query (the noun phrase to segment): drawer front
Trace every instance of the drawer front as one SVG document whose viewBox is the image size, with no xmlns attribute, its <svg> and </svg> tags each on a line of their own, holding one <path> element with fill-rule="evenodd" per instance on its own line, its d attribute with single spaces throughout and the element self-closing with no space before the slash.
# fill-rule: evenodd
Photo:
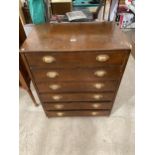
<svg viewBox="0 0 155 155">
<path fill-rule="evenodd" d="M 41 101 L 44 102 L 63 102 L 61 101 L 65 102 L 78 101 L 112 101 L 114 96 L 114 93 L 108 93 L 104 92 L 106 93 L 78 93 L 58 94 L 59 93 L 55 94 L 50 93 L 44 94 L 40 94 Z"/>
<path fill-rule="evenodd" d="M 118 83 L 117 81 L 102 81 L 100 82 L 91 82 L 87 83 L 81 82 L 42 82 L 37 84 L 37 87 L 39 91 L 39 93 L 57 92 L 96 92 L 111 91 L 115 91 Z"/>
<path fill-rule="evenodd" d="M 50 117 L 58 117 L 73 116 L 108 116 L 110 114 L 110 110 L 88 110 L 86 111 L 45 111 L 47 116 Z"/>
<path fill-rule="evenodd" d="M 116 80 L 120 78 L 121 72 L 121 68 L 117 67 L 103 67 L 105 68 L 101 68 L 83 69 L 48 69 L 38 69 L 32 70 L 32 73 L 34 77 L 36 82 L 51 81 L 88 81 L 86 82 L 91 81 L 107 80 Z"/>
<path fill-rule="evenodd" d="M 43 106 L 45 110 L 78 110 L 82 109 L 82 110 L 84 109 L 86 110 L 91 109 L 89 110 L 94 109 L 111 109 L 112 105 L 112 102 L 75 102 L 69 103 L 71 102 L 66 103 L 62 102 L 63 103 L 43 103 Z"/>
<path fill-rule="evenodd" d="M 26 57 L 30 66 L 31 67 L 38 68 L 36 67 L 40 68 L 44 67 L 45 68 L 63 68 L 82 67 L 92 67 L 96 66 L 97 67 L 101 67 L 105 65 L 122 65 L 125 57 L 126 55 L 125 51 L 121 52 L 122 51 L 98 52 L 93 51 L 91 52 L 80 52 L 56 53 L 43 52 L 39 53 L 39 51 L 37 54 L 35 53 L 26 54 Z"/>
</svg>

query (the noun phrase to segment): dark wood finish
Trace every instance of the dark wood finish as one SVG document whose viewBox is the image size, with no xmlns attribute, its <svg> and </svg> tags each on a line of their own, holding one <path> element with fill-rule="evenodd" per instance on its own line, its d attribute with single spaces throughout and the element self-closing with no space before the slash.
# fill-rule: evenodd
<svg viewBox="0 0 155 155">
<path fill-rule="evenodd" d="M 22 7 L 22 10 L 25 18 L 26 24 L 28 24 L 32 23 L 32 21 L 29 8 L 27 7 Z"/>
<path fill-rule="evenodd" d="M 108 81 L 103 81 L 103 80 L 99 82 L 95 81 L 97 82 L 86 82 L 85 84 L 82 82 L 53 82 L 55 83 L 51 82 L 45 82 L 37 83 L 37 87 L 39 91 L 39 93 L 59 92 L 63 93 L 62 92 L 66 93 L 67 92 L 96 92 L 111 91 L 115 91 L 117 84 L 118 86 L 118 81 L 112 81 L 114 80 Z M 53 89 L 49 87 L 54 85 L 56 85 L 60 88 L 56 89 Z M 101 88 L 96 87 L 99 85 L 102 85 Z"/>
<path fill-rule="evenodd" d="M 19 20 L 19 49 L 25 40 L 26 38 L 26 36 L 22 23 L 20 17 Z"/>
<path fill-rule="evenodd" d="M 59 81 L 91 81 L 108 80 L 116 80 L 120 78 L 121 72 L 121 68 L 117 67 L 103 67 L 101 68 L 88 68 L 66 69 L 43 69 L 37 70 L 39 69 L 33 70 L 32 69 L 32 73 L 36 82 L 49 81 L 54 81 L 52 82 Z M 102 77 L 97 77 L 95 74 L 96 71 L 100 71 L 101 70 L 105 70 L 106 72 L 106 74 Z M 53 71 L 51 72 L 56 72 L 60 75 L 56 76 L 58 77 L 52 78 L 47 77 L 47 73 Z"/>
<path fill-rule="evenodd" d="M 124 61 L 124 58 L 127 53 L 120 51 L 104 52 L 100 52 L 94 51 L 93 53 L 91 52 L 81 52 L 63 53 L 49 53 L 51 52 L 44 53 L 46 52 L 41 52 L 36 55 L 36 53 L 34 52 L 26 54 L 26 57 L 28 61 L 31 68 L 61 68 L 86 67 L 101 67 L 109 65 L 122 65 Z M 104 54 L 105 54 L 109 56 L 109 58 L 108 60 L 104 62 L 100 62 L 96 60 L 96 57 Z M 43 57 L 46 56 L 51 56 L 56 59 L 55 60 L 55 61 L 51 63 L 46 63 L 43 61 Z"/>
<path fill-rule="evenodd" d="M 20 86 L 26 90 L 27 90 L 27 91 L 31 98 L 34 104 L 37 106 L 39 104 L 37 104 L 35 99 L 30 88 L 30 84 L 31 80 L 29 76 L 24 63 L 22 57 L 21 59 L 21 55 L 19 52 L 19 80 Z M 22 43 L 25 41 L 26 37 L 26 35 L 22 24 L 20 18 L 19 19 L 19 47 L 21 47 Z"/>
<path fill-rule="evenodd" d="M 27 62 L 23 53 L 20 53 L 21 54 L 21 58 L 24 64 L 25 64 L 25 68 L 27 70 L 27 72 L 30 79 L 32 80 L 33 83 L 35 88 L 36 88 L 36 91 L 40 100 L 39 93 L 37 89 L 35 82 L 32 76 L 32 74 L 31 71 L 29 70 L 29 66 L 28 66 Z M 37 106 L 40 104 L 36 103 L 36 101 L 34 103 Z M 30 85 L 29 85 L 30 86 Z M 30 88 L 30 87 L 29 88 Z M 30 89 L 31 90 L 31 89 Z"/>
<path fill-rule="evenodd" d="M 110 110 L 112 106 L 112 102 L 91 102 L 93 103 L 89 102 L 72 102 L 66 103 L 62 102 L 64 103 L 43 103 L 44 108 L 47 110 L 78 110 L 82 109 L 82 110 L 84 109 L 86 110 L 91 109 L 89 110 L 94 109 L 108 109 Z"/>
<path fill-rule="evenodd" d="M 52 13 L 54 15 L 64 15 L 68 12 L 71 12 L 72 5 L 71 2 L 63 2 L 65 3 L 62 2 L 60 3 L 51 3 Z"/>
<path fill-rule="evenodd" d="M 24 43 L 22 47 L 24 53 L 24 51 L 28 53 L 33 51 L 36 52 L 40 51 L 41 52 L 58 52 L 83 51 L 88 51 L 111 50 L 109 51 L 118 50 L 124 50 L 123 52 L 126 50 L 130 50 L 130 45 L 127 40 L 125 34 L 124 35 L 114 22 L 104 22 L 102 23 L 72 23 L 52 24 L 48 24 L 36 25 L 34 28 L 33 32 L 32 32 Z"/>
<path fill-rule="evenodd" d="M 114 93 L 97 93 L 93 92 L 95 93 L 72 93 L 62 94 L 58 93 L 56 94 L 48 93 L 44 94 L 40 94 L 41 101 L 44 102 L 60 102 L 65 101 L 63 102 L 82 101 L 96 101 L 94 102 L 99 101 L 112 101 L 114 96 Z M 103 96 L 99 99 L 95 99 L 94 96 L 96 95 L 100 95 Z M 61 98 L 59 100 L 55 100 L 54 97 L 56 96 L 60 96 Z"/>
<path fill-rule="evenodd" d="M 106 116 L 110 114 L 125 68 L 131 49 L 130 45 L 122 32 L 118 29 L 114 23 L 108 23 L 82 23 L 60 24 L 47 24 L 35 26 L 33 31 L 26 41 L 24 43 L 21 49 L 22 58 L 26 66 L 28 72 L 33 82 L 40 100 L 41 100 L 45 113 L 48 117 L 63 116 Z M 105 54 L 109 56 L 108 60 L 104 62 L 100 62 L 96 61 L 96 55 Z M 45 56 L 52 56 L 56 60 L 48 64 L 41 59 Z M 58 77 L 52 78 L 47 77 L 47 72 L 51 71 L 58 73 Z M 106 74 L 102 77 L 97 77 L 94 73 L 99 70 L 106 71 Z M 102 83 L 103 81 L 105 85 L 102 89 L 98 89 L 93 86 L 96 83 Z M 60 89 L 53 89 L 49 88 L 49 85 L 60 85 Z M 63 108 L 59 109 L 61 104 L 63 104 Z M 94 105 L 100 102 L 100 106 Z M 98 97 L 93 97 L 97 95 Z"/>
<path fill-rule="evenodd" d="M 27 80 L 24 75 L 24 73 L 23 75 L 21 69 L 19 72 L 19 77 L 20 81 L 19 79 L 20 85 L 21 87 L 27 90 L 28 93 L 32 100 L 36 107 L 37 106 L 39 105 L 37 104 L 35 99 L 30 88 L 30 80 L 28 83 Z"/>
<path fill-rule="evenodd" d="M 47 118 L 48 117 L 60 117 L 60 115 L 58 114 L 62 113 L 63 115 L 62 114 L 63 117 L 68 116 L 109 116 L 110 112 L 110 110 L 97 110 L 89 111 L 91 110 L 83 111 L 79 110 L 81 111 L 64 111 L 66 112 L 62 111 L 56 111 L 58 112 L 54 111 L 46 111 Z M 95 115 L 93 114 L 95 111 L 96 114 Z"/>
</svg>

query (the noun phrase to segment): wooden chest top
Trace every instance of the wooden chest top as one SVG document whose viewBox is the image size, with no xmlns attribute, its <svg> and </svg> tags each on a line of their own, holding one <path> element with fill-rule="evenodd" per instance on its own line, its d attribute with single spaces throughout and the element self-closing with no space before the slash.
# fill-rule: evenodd
<svg viewBox="0 0 155 155">
<path fill-rule="evenodd" d="M 48 24 L 36 25 L 33 29 L 33 30 L 25 41 L 21 48 L 21 49 L 25 49 L 22 51 L 29 52 L 40 52 L 38 51 L 44 52 L 51 51 L 57 52 L 61 51 L 65 52 L 78 51 L 84 51 L 105 50 L 119 50 L 130 49 L 130 44 L 129 44 L 127 39 L 124 35 L 119 29 L 115 23 L 111 22 L 104 22 L 102 23 L 78 23 Z"/>
</svg>

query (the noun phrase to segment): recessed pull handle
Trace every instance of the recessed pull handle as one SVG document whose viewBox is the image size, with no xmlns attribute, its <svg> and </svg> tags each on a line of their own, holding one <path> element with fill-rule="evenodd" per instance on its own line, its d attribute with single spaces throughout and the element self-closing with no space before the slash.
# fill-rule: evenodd
<svg viewBox="0 0 155 155">
<path fill-rule="evenodd" d="M 56 72 L 54 71 L 50 71 L 46 73 L 46 76 L 50 78 L 54 78 L 58 76 L 59 74 Z"/>
<path fill-rule="evenodd" d="M 57 112 L 57 116 L 63 116 L 65 114 L 62 112 Z"/>
<path fill-rule="evenodd" d="M 92 97 L 96 100 L 100 100 L 103 96 L 100 94 L 96 94 Z"/>
<path fill-rule="evenodd" d="M 60 85 L 56 84 L 51 84 L 53 85 L 49 85 L 49 88 L 53 90 L 56 90 L 60 88 Z"/>
<path fill-rule="evenodd" d="M 96 89 L 100 89 L 104 87 L 106 85 L 103 83 L 95 83 L 94 86 Z"/>
<path fill-rule="evenodd" d="M 55 58 L 52 56 L 45 56 L 42 58 L 43 62 L 47 63 L 51 63 L 55 61 Z"/>
<path fill-rule="evenodd" d="M 56 100 L 57 101 L 61 99 L 63 97 L 60 95 L 54 95 L 52 96 L 53 100 Z"/>
<path fill-rule="evenodd" d="M 62 104 L 57 104 L 53 106 L 57 109 L 61 109 L 65 106 Z"/>
<path fill-rule="evenodd" d="M 106 75 L 108 73 L 104 70 L 99 70 L 94 73 L 96 75 L 94 76 L 101 77 L 102 77 Z"/>
<path fill-rule="evenodd" d="M 91 105 L 93 106 L 91 107 L 95 108 L 99 108 L 100 106 L 100 104 L 96 103 Z"/>
<path fill-rule="evenodd" d="M 110 58 L 109 55 L 105 54 L 101 54 L 103 55 L 98 55 L 96 58 L 97 61 L 101 62 L 105 62 Z"/>
</svg>

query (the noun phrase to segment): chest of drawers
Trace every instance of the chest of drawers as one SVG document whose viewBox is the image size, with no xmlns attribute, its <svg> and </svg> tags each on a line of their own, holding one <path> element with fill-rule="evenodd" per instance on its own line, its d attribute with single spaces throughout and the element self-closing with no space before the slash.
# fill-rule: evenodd
<svg viewBox="0 0 155 155">
<path fill-rule="evenodd" d="M 66 116 L 106 116 L 110 114 L 125 68 L 130 52 L 130 46 L 125 37 L 115 24 L 116 23 L 107 22 L 103 23 L 86 23 L 52 24 L 47 24 L 35 26 L 32 32 L 21 47 L 20 52 L 25 65 L 34 85 L 47 117 Z"/>
</svg>

